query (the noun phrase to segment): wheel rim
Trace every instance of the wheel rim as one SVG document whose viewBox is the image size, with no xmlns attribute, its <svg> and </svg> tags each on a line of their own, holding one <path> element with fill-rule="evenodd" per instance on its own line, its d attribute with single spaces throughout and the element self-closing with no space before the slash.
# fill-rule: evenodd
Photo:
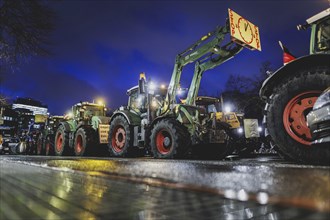
<svg viewBox="0 0 330 220">
<path fill-rule="evenodd" d="M 57 136 L 56 143 L 56 150 L 57 152 L 61 152 L 62 148 L 63 141 L 63 137 L 61 133 L 60 132 Z"/>
<path fill-rule="evenodd" d="M 170 133 L 164 129 L 163 129 L 159 131 L 156 136 L 156 146 L 159 153 L 163 154 L 167 154 L 171 151 L 172 147 L 172 139 Z"/>
<path fill-rule="evenodd" d="M 84 147 L 83 146 L 83 140 L 81 135 L 78 135 L 76 140 L 76 144 L 75 146 L 76 152 L 77 154 L 81 153 Z"/>
<path fill-rule="evenodd" d="M 124 145 L 125 147 L 126 139 L 126 132 L 123 127 L 119 126 L 115 128 L 112 137 L 112 145 L 113 149 L 117 152 L 119 152 L 123 151 Z"/>
<path fill-rule="evenodd" d="M 287 104 L 284 110 L 283 115 L 283 123 L 286 131 L 290 136 L 292 138 L 296 141 L 300 143 L 305 145 L 310 146 L 312 141 L 312 136 L 310 130 L 307 125 L 306 120 L 306 116 L 312 109 L 315 102 L 317 98 L 321 93 L 321 91 L 308 91 L 299 94 L 290 100 Z"/>
</svg>

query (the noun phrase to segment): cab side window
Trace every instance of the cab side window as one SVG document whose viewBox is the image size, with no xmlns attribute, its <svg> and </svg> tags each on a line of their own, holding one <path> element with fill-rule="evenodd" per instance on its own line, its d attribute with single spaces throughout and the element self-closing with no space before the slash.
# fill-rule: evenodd
<svg viewBox="0 0 330 220">
<path fill-rule="evenodd" d="M 324 51 L 329 50 L 330 46 L 330 18 L 328 18 L 328 19 L 324 21 L 317 26 L 316 41 L 316 46 L 318 51 Z"/>
</svg>

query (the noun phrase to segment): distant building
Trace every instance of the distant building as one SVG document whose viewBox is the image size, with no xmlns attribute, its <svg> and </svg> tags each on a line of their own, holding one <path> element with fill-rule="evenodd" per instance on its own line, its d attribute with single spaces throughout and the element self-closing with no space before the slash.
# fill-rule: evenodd
<svg viewBox="0 0 330 220">
<path fill-rule="evenodd" d="M 18 132 L 17 131 L 18 125 L 17 117 L 18 119 L 18 113 L 11 109 L 10 107 L 6 106 L 0 106 L 0 131 L 10 131 L 14 133 Z"/>
<path fill-rule="evenodd" d="M 21 130 L 28 130 L 29 126 L 34 123 L 34 118 L 33 111 L 29 110 L 30 109 L 20 108 L 15 108 L 17 109 L 13 109 L 18 113 L 17 119 L 18 125 L 18 129 Z"/>
<path fill-rule="evenodd" d="M 12 105 L 12 109 L 13 109 L 19 112 L 22 110 L 20 109 L 26 109 L 31 111 L 33 116 L 34 115 L 39 114 L 43 115 L 47 115 L 48 110 L 48 106 L 46 105 L 44 105 L 39 101 L 29 98 L 17 98 Z"/>
<path fill-rule="evenodd" d="M 48 111 L 48 109 L 47 105 L 43 105 L 40 101 L 35 100 L 31 98 L 18 98 L 13 102 L 12 107 L 12 109 L 16 112 L 18 113 L 17 119 L 18 125 L 18 129 L 21 130 L 25 130 L 29 129 L 31 125 L 34 125 L 36 115 L 47 115 Z"/>
</svg>

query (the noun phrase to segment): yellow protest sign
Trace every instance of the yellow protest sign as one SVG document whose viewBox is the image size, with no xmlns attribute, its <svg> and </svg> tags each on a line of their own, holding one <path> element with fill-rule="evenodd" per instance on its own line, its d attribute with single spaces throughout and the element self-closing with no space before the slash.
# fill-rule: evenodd
<svg viewBox="0 0 330 220">
<path fill-rule="evenodd" d="M 236 13 L 230 9 L 228 9 L 229 15 L 230 29 L 230 33 L 233 41 L 234 41 L 239 44 L 252 50 L 256 49 L 260 51 L 261 51 L 260 37 L 259 34 L 259 28 L 255 25 Z"/>
</svg>

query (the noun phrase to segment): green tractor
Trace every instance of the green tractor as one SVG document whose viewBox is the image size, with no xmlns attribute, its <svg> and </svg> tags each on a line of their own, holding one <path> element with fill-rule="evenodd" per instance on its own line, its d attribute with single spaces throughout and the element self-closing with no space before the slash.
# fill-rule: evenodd
<svg viewBox="0 0 330 220">
<path fill-rule="evenodd" d="M 296 58 L 280 43 L 284 52 L 284 65 L 265 80 L 260 91 L 260 97 L 267 102 L 265 109 L 265 119 L 267 131 L 271 138 L 271 144 L 276 147 L 280 155 L 288 159 L 292 159 L 299 162 L 319 164 L 329 164 L 330 158 L 330 147 L 312 146 L 312 135 L 306 121 L 306 116 L 312 109 L 317 98 L 330 84 L 330 7 L 324 11 L 306 20 L 306 24 L 297 26 L 299 30 L 311 29 L 310 48 L 310 54 L 302 57 Z"/>
<path fill-rule="evenodd" d="M 109 123 L 110 117 L 106 117 L 106 107 L 102 104 L 97 104 L 85 102 L 80 102 L 72 107 L 72 115 L 67 116 L 67 120 L 60 123 L 56 132 L 55 137 L 55 155 L 59 156 L 71 154 L 73 150 L 75 156 L 81 156 L 85 155 L 89 152 L 97 153 L 101 151 L 104 146 L 105 148 L 108 141 Z"/>
<path fill-rule="evenodd" d="M 198 146 L 204 153 L 208 153 L 219 158 L 223 157 L 231 151 L 228 134 L 230 125 L 227 123 L 218 123 L 214 114 L 212 117 L 202 108 L 197 106 L 195 102 L 197 97 L 202 76 L 205 71 L 212 69 L 233 57 L 241 51 L 244 47 L 260 49 L 260 44 L 258 28 L 229 9 L 229 17 L 225 26 L 217 28 L 177 55 L 171 79 L 167 88 L 158 87 L 154 88 L 153 82 L 147 81 L 144 75 L 140 75 L 139 85 L 127 91 L 129 97 L 128 105 L 121 107 L 115 111 L 111 119 L 109 135 L 109 150 L 112 155 L 123 157 L 134 153 L 136 149 L 146 149 L 151 151 L 152 155 L 156 158 L 173 158 L 184 157 L 189 151 L 191 146 Z M 195 63 L 195 69 L 193 78 L 190 86 L 185 104 L 180 103 L 177 99 L 177 95 L 180 90 L 180 80 L 183 67 L 191 63 Z M 235 34 L 240 36 L 244 36 L 247 42 L 242 42 L 245 40 L 235 38 Z M 231 35 L 229 42 L 224 43 L 226 36 Z M 210 153 L 210 149 L 216 150 L 216 153 Z"/>
<path fill-rule="evenodd" d="M 236 113 L 238 112 L 224 111 L 225 107 L 223 103 L 223 99 L 205 96 L 198 96 L 196 100 L 196 105 L 205 109 L 208 114 L 211 114 L 210 117 L 215 117 L 216 123 L 221 124 L 225 126 L 229 125 L 229 131 L 227 132 L 230 136 L 231 140 L 231 145 L 236 153 L 237 153 L 241 156 L 249 156 L 254 150 L 258 150 L 261 144 L 260 139 L 261 128 L 258 124 L 258 120 L 253 118 L 244 118 L 242 114 Z"/>
<path fill-rule="evenodd" d="M 65 121 L 64 117 L 62 116 L 51 116 L 46 119 L 44 127 L 41 131 L 38 137 L 36 146 L 37 155 L 54 155 L 54 146 L 55 134 L 60 123 Z"/>
</svg>

